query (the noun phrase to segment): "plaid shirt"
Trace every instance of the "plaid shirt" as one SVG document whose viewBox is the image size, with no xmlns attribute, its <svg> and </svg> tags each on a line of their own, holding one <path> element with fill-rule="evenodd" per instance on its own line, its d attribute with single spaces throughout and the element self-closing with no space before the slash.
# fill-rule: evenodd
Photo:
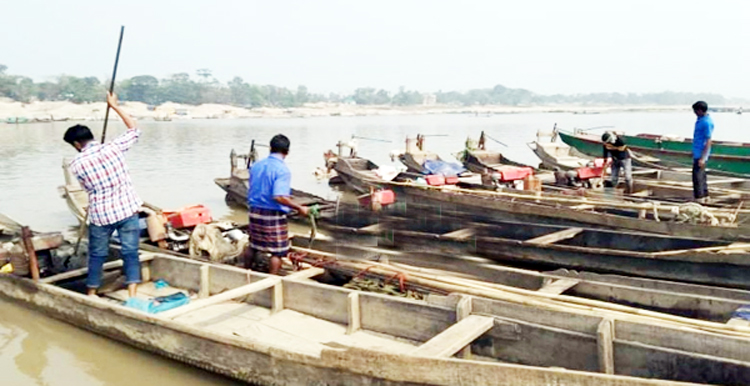
<svg viewBox="0 0 750 386">
<path fill-rule="evenodd" d="M 111 142 L 102 145 L 95 141 L 90 141 L 75 158 L 70 165 L 71 170 L 88 194 L 89 203 L 88 214 L 91 223 L 100 226 L 109 225 L 127 218 L 138 212 L 142 202 L 134 190 L 127 167 L 125 163 L 124 154 L 137 140 L 141 133 L 139 129 L 130 129 Z"/>
</svg>

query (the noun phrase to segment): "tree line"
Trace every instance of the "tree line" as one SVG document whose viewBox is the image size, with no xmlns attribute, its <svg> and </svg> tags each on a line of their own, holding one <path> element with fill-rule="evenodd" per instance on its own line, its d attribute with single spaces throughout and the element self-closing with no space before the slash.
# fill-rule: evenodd
<svg viewBox="0 0 750 386">
<path fill-rule="evenodd" d="M 136 101 L 154 105 L 170 102 L 193 105 L 208 103 L 227 104 L 244 107 L 293 107 L 316 102 L 350 103 L 361 105 L 389 105 L 406 106 L 436 103 L 462 106 L 485 105 L 510 105 L 514 106 L 568 104 L 651 105 L 689 105 L 699 99 L 709 101 L 711 105 L 718 105 L 747 102 L 743 100 L 732 100 L 717 94 L 674 92 L 646 93 L 593 93 L 570 95 L 543 95 L 519 88 L 508 88 L 499 84 L 492 88 L 430 93 L 422 93 L 402 87 L 396 92 L 367 87 L 357 89 L 350 95 L 312 93 L 302 84 L 295 89 L 268 85 L 250 84 L 238 76 L 225 83 L 218 81 L 208 69 L 199 69 L 194 78 L 187 73 L 176 73 L 162 80 L 150 75 L 137 76 L 118 82 L 116 87 L 120 99 L 126 101 Z M 7 74 L 7 66 L 0 64 L 0 96 L 21 102 L 42 101 L 70 101 L 76 103 L 102 101 L 109 80 L 101 80 L 95 77 L 57 76 L 54 81 L 34 82 L 30 77 Z"/>
</svg>

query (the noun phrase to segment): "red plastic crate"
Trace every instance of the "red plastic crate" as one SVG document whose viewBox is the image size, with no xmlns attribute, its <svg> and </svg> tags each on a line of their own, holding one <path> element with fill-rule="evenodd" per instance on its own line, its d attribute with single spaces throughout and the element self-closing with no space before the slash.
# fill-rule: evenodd
<svg viewBox="0 0 750 386">
<path fill-rule="evenodd" d="M 596 178 L 601 177 L 602 172 L 602 168 L 600 167 L 594 168 L 588 167 L 585 167 L 577 169 L 578 177 L 578 178 L 582 180 L 586 180 L 592 178 Z"/>
<path fill-rule="evenodd" d="M 168 215 L 168 220 L 174 228 L 181 228 L 192 227 L 202 223 L 208 223 L 212 221 L 210 210 L 202 205 L 194 205 L 196 206 L 187 207 Z"/>
<path fill-rule="evenodd" d="M 459 181 L 459 180 L 458 176 L 446 176 L 445 179 L 445 184 L 448 185 L 454 185 L 458 183 Z"/>
<path fill-rule="evenodd" d="M 504 166 L 497 169 L 500 171 L 501 177 L 500 181 L 505 182 L 518 180 L 522 180 L 528 176 L 533 175 L 533 169 L 529 167 Z"/>
<path fill-rule="evenodd" d="M 371 194 L 366 194 L 358 197 L 359 205 L 366 206 L 370 206 L 373 200 L 380 203 L 383 207 L 384 206 L 395 203 L 395 193 L 391 190 L 387 189 L 383 190 L 377 191 Z"/>
<path fill-rule="evenodd" d="M 426 175 L 425 179 L 428 185 L 433 186 L 438 186 L 446 184 L 445 177 L 441 175 Z"/>
</svg>

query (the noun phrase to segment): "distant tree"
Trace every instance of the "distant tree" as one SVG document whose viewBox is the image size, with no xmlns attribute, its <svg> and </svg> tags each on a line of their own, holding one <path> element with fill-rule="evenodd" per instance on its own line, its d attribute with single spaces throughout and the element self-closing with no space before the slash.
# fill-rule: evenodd
<svg viewBox="0 0 750 386">
<path fill-rule="evenodd" d="M 392 97 L 392 103 L 395 105 L 402 105 L 400 106 L 421 104 L 423 101 L 423 96 L 419 92 L 413 91 L 409 91 L 405 90 L 405 87 L 401 86 L 398 93 Z"/>
<path fill-rule="evenodd" d="M 158 79 L 149 75 L 141 75 L 123 81 L 120 85 L 120 96 L 123 100 L 144 102 L 152 105 L 161 103 L 160 97 L 159 83 Z"/>
<path fill-rule="evenodd" d="M 299 85 L 295 96 L 295 104 L 297 105 L 301 105 L 308 102 L 308 101 L 310 97 L 307 87 L 303 85 Z"/>
<path fill-rule="evenodd" d="M 37 86 L 31 78 L 25 77 L 18 77 L 15 81 L 15 86 L 12 93 L 12 99 L 26 103 L 37 97 Z"/>
<path fill-rule="evenodd" d="M 197 69 L 196 74 L 201 78 L 203 82 L 208 82 L 212 77 L 212 71 L 209 69 L 204 68 L 202 69 Z"/>
<path fill-rule="evenodd" d="M 4 73 L 7 71 L 7 66 L 0 64 L 0 96 L 8 97 L 12 97 L 13 89 L 15 85 L 15 78 Z"/>
<path fill-rule="evenodd" d="M 355 90 L 355 91 L 352 97 L 356 104 L 361 105 L 365 105 L 374 104 L 375 98 L 375 94 L 376 90 L 373 88 L 359 88 Z"/>
<path fill-rule="evenodd" d="M 59 93 L 57 99 L 64 100 L 68 100 L 75 103 L 81 103 L 88 102 L 99 101 L 104 100 L 105 88 L 97 78 L 93 77 L 78 78 L 73 76 L 63 75 L 58 78 Z"/>
<path fill-rule="evenodd" d="M 166 79 L 162 80 L 162 85 L 159 99 L 163 101 L 169 101 L 177 103 L 190 104 L 196 105 L 201 103 L 200 88 L 197 83 L 191 80 L 188 73 L 177 73 Z"/>
<path fill-rule="evenodd" d="M 385 89 L 380 89 L 375 95 L 373 101 L 374 104 L 383 105 L 392 103 L 391 102 L 391 98 L 388 92 L 389 91 L 383 90 Z"/>
</svg>

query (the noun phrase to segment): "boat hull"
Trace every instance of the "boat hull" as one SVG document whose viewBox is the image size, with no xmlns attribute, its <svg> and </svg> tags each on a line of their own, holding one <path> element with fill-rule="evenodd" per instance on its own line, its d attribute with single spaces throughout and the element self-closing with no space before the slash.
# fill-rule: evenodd
<svg viewBox="0 0 750 386">
<path fill-rule="evenodd" d="M 693 160 L 691 144 L 682 142 L 666 141 L 635 136 L 625 136 L 625 140 L 631 150 L 638 153 L 658 158 L 663 166 L 692 167 Z M 712 146 L 712 152 L 707 165 L 709 171 L 716 171 L 731 175 L 736 175 L 746 177 L 750 176 L 750 155 L 744 155 L 748 148 L 742 148 L 743 152 L 726 150 L 722 152 L 720 148 Z M 567 144 L 590 156 L 601 156 L 601 144 L 593 135 L 575 135 L 559 132 L 561 139 Z"/>
</svg>

